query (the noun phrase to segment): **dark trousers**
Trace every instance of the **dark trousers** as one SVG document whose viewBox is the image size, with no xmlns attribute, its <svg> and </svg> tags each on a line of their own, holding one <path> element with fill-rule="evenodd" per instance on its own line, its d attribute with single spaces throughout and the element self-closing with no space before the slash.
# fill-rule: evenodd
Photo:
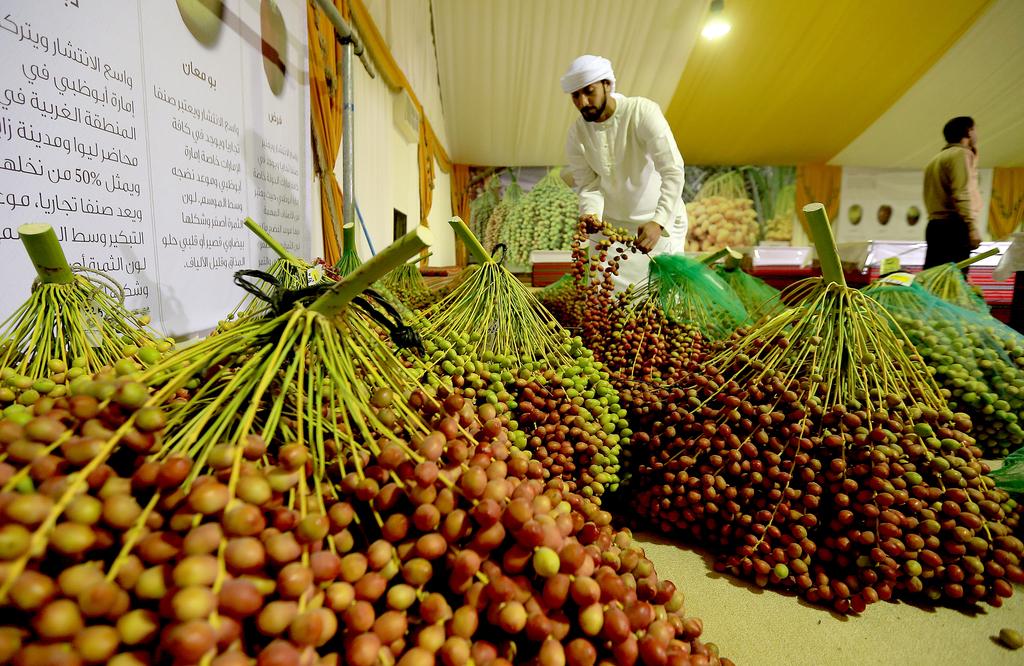
<svg viewBox="0 0 1024 666">
<path fill-rule="evenodd" d="M 958 262 L 969 257 L 971 253 L 971 246 L 967 224 L 962 218 L 958 217 L 935 219 L 929 221 L 926 228 L 926 239 L 927 247 L 925 261 L 923 268 L 928 268 L 952 262 Z"/>
</svg>

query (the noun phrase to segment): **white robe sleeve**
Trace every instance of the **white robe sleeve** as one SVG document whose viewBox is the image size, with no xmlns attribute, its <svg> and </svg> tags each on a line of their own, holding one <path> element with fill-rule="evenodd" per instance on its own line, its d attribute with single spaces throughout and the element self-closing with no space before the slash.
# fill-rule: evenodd
<svg viewBox="0 0 1024 666">
<path fill-rule="evenodd" d="M 577 133 L 575 123 L 569 129 L 566 147 L 567 166 L 573 178 L 576 190 L 579 195 L 579 215 L 595 214 L 599 219 L 603 217 L 604 207 L 604 198 L 600 188 L 600 178 L 587 163 L 584 154 L 584 147 Z"/>
<path fill-rule="evenodd" d="M 678 223 L 676 219 L 670 219 L 682 195 L 684 184 L 684 163 L 671 130 L 661 110 L 655 102 L 647 100 L 638 119 L 637 134 L 661 179 L 660 194 L 653 218 L 663 229 L 668 230 L 669 225 Z"/>
</svg>

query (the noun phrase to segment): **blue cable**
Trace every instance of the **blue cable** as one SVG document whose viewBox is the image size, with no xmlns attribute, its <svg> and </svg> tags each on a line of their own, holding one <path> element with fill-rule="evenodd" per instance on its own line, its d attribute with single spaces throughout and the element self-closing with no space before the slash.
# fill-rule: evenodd
<svg viewBox="0 0 1024 666">
<path fill-rule="evenodd" d="M 357 216 L 364 233 L 364 236 L 371 252 L 371 256 L 375 256 L 376 252 L 372 241 L 369 234 L 357 202 L 355 202 L 355 208 Z"/>
</svg>

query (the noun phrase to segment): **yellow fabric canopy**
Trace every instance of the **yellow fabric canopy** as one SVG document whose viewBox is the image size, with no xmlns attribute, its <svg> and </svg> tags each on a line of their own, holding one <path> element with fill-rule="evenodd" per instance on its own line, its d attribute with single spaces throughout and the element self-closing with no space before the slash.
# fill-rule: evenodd
<svg viewBox="0 0 1024 666">
<path fill-rule="evenodd" d="M 1024 167 L 1024 50 L 1024 3 L 1019 0 L 994 0 L 990 6 L 953 46 L 892 105 L 852 142 L 829 161 L 836 165 L 921 169 L 945 144 L 940 130 L 947 120 L 958 115 L 969 115 L 975 119 L 978 131 L 979 164 L 980 168 L 999 167 Z"/>
<path fill-rule="evenodd" d="M 732 24 L 732 31 L 721 40 L 699 40 L 691 53 L 666 114 L 686 162 L 694 164 L 795 164 L 827 162 L 869 126 L 947 51 L 990 3 L 985 0 L 726 0 L 723 11 Z"/>
<path fill-rule="evenodd" d="M 993 170 L 992 193 L 989 212 L 989 230 L 994 240 L 1004 240 L 1013 232 L 1019 228 L 1024 220 L 1024 168 L 997 168 Z"/>
</svg>

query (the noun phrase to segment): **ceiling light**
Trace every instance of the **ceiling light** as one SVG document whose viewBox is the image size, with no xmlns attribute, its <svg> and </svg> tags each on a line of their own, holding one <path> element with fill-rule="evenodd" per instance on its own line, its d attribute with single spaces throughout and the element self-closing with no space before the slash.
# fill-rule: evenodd
<svg viewBox="0 0 1024 666">
<path fill-rule="evenodd" d="M 716 39 L 725 35 L 730 31 L 731 25 L 727 19 L 723 16 L 724 0 L 712 0 L 708 19 L 702 30 L 702 36 L 710 40 Z"/>
</svg>

